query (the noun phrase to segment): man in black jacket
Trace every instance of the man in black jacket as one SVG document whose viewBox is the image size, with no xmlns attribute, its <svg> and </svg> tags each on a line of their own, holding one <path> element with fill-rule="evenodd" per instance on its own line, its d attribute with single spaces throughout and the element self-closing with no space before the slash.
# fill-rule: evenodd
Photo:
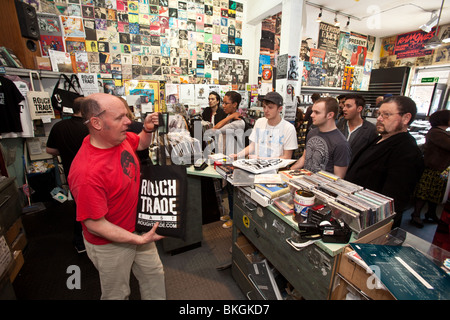
<svg viewBox="0 0 450 320">
<path fill-rule="evenodd" d="M 351 95 L 345 97 L 343 109 L 343 118 L 340 119 L 337 124 L 337 128 L 341 131 L 349 143 L 352 151 L 352 157 L 354 157 L 358 152 L 375 139 L 378 135 L 376 128 L 374 124 L 362 118 L 361 114 L 365 105 L 365 99 L 359 95 Z"/>
<path fill-rule="evenodd" d="M 344 179 L 367 188 L 393 198 L 396 214 L 394 221 L 393 228 L 400 226 L 403 211 L 408 207 L 415 186 L 423 170 L 423 156 L 414 139 L 408 132 L 408 126 L 414 119 L 417 112 L 416 106 L 413 100 L 404 96 L 395 96 L 384 100 L 380 106 L 376 126 L 378 132 L 380 136 L 354 156 Z"/>
</svg>

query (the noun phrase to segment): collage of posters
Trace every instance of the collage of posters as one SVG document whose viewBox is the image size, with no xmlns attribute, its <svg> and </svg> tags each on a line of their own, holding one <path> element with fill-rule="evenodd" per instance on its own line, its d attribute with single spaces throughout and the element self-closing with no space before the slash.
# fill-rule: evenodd
<svg viewBox="0 0 450 320">
<path fill-rule="evenodd" d="M 118 94 L 124 91 L 123 84 L 125 80 L 138 78 L 165 81 L 176 83 L 219 83 L 219 73 L 215 72 L 212 53 L 221 53 L 242 55 L 242 26 L 244 8 L 242 3 L 229 0 L 50 0 L 24 0 L 37 9 L 39 26 L 41 34 L 40 42 L 42 57 L 49 57 L 48 49 L 70 53 L 74 64 L 74 71 L 80 73 L 96 73 L 109 84 L 114 85 L 114 92 Z"/>
<path fill-rule="evenodd" d="M 347 32 L 341 31 L 339 27 L 321 22 L 319 28 L 319 32 L 317 44 L 310 38 L 302 40 L 300 51 L 300 59 L 303 63 L 302 80 L 302 86 L 320 86 L 336 88 L 340 88 L 344 90 L 368 90 L 370 75 L 373 64 L 373 53 L 375 41 L 375 37 L 352 32 Z"/>
<path fill-rule="evenodd" d="M 450 35 L 450 25 L 442 25 L 436 30 L 434 27 L 429 33 L 419 30 L 381 39 L 381 47 L 379 68 L 385 68 L 401 66 L 422 66 L 444 64 L 450 63 L 450 43 L 445 43 L 436 49 L 434 50 L 427 50 L 423 48 L 424 43 L 435 35 L 440 39 L 448 38 Z"/>
</svg>

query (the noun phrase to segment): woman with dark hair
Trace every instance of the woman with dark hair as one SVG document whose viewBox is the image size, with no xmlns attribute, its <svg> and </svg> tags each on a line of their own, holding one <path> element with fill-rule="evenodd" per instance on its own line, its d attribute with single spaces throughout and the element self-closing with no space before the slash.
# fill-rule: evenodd
<svg viewBox="0 0 450 320">
<path fill-rule="evenodd" d="M 428 203 L 428 208 L 425 214 L 425 219 L 435 223 L 439 221 L 436 214 L 437 205 L 441 203 L 444 197 L 448 178 L 448 172 L 445 176 L 445 171 L 448 171 L 450 165 L 450 133 L 446 130 L 450 125 L 450 110 L 439 110 L 432 114 L 429 120 L 432 127 L 426 135 L 426 141 L 424 147 L 424 157 L 425 169 L 415 190 L 415 209 L 411 216 L 411 223 L 420 229 L 424 226 L 420 216 L 421 211 L 425 204 Z"/>
<path fill-rule="evenodd" d="M 216 92 L 212 91 L 209 95 L 209 106 L 204 109 L 202 116 L 203 120 L 211 122 L 213 126 L 220 122 L 222 120 L 227 116 L 223 109 L 220 106 L 221 100 L 220 95 Z"/>
</svg>

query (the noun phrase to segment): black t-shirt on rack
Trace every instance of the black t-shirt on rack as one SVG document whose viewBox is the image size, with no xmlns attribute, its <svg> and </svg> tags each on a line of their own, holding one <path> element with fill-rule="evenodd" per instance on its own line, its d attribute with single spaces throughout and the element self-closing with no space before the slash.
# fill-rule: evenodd
<svg viewBox="0 0 450 320">
<path fill-rule="evenodd" d="M 10 80 L 0 75 L 0 133 L 19 132 L 23 131 L 20 117 L 21 109 L 19 103 L 24 100 L 24 98 L 14 83 Z"/>
</svg>

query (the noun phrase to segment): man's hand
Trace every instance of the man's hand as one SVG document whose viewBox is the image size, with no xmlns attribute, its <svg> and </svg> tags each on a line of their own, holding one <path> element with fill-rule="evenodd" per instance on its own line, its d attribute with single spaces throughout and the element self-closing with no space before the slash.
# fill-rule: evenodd
<svg viewBox="0 0 450 320">
<path fill-rule="evenodd" d="M 143 126 L 144 131 L 148 133 L 153 132 L 156 130 L 159 125 L 159 113 L 157 112 L 153 112 L 155 113 L 149 114 L 147 115 L 144 121 L 144 128 Z"/>
<path fill-rule="evenodd" d="M 145 244 L 150 242 L 154 242 L 162 239 L 166 237 L 157 234 L 156 231 L 159 225 L 159 222 L 157 222 L 152 228 L 151 230 L 146 233 L 141 235 L 142 240 L 142 244 Z"/>
</svg>

